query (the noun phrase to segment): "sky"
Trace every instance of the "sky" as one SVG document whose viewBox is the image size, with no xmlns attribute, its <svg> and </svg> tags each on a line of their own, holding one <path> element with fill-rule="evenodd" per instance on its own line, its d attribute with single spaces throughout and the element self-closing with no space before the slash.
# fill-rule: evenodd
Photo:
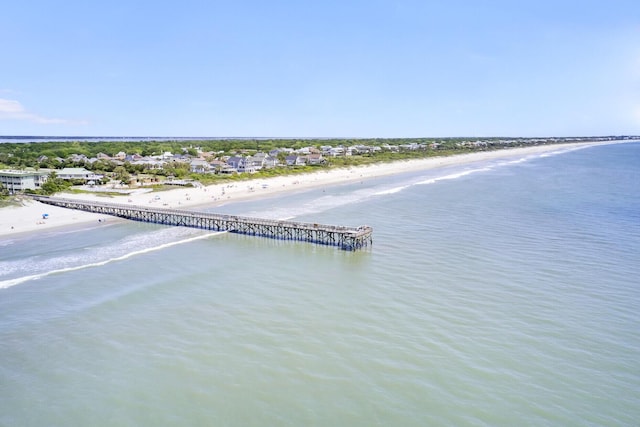
<svg viewBox="0 0 640 427">
<path fill-rule="evenodd" d="M 21 0 L 3 2 L 0 18 L 0 135 L 215 137 L 342 137 L 346 138 L 441 137 L 514 137 L 640 135 L 640 0 L 435 1 L 431 0 L 303 1 L 212 0 L 152 1 Z"/>
</svg>

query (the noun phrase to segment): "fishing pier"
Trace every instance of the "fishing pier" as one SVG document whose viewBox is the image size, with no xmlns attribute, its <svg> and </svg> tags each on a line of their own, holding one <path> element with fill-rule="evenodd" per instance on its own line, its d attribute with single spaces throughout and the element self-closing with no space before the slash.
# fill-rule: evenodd
<svg viewBox="0 0 640 427">
<path fill-rule="evenodd" d="M 353 251 L 372 245 L 372 228 L 368 226 L 351 227 L 327 225 L 290 221 L 273 220 L 177 209 L 155 208 L 132 205 L 41 196 L 31 196 L 35 200 L 50 205 L 123 218 L 143 222 L 175 226 L 179 226 L 226 232 L 284 240 L 293 240 L 325 245 L 336 246 L 344 250 Z"/>
</svg>

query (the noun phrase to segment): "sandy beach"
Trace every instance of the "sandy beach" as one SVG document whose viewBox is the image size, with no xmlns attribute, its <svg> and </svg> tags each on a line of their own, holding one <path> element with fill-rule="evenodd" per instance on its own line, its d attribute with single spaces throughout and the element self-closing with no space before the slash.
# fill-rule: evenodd
<svg viewBox="0 0 640 427">
<path fill-rule="evenodd" d="M 217 184 L 203 187 L 181 188 L 159 192 L 153 192 L 146 190 L 135 190 L 127 195 L 107 197 L 89 193 L 76 194 L 60 193 L 56 197 L 106 201 L 117 203 L 128 203 L 135 205 L 185 209 L 201 206 L 213 207 L 241 200 L 265 197 L 279 193 L 306 190 L 317 187 L 328 186 L 402 173 L 458 165 L 503 158 L 514 158 L 554 151 L 565 150 L 582 146 L 598 145 L 599 143 L 547 145 L 481 152 L 451 156 L 382 163 L 365 166 L 326 170 L 305 174 L 256 179 L 233 183 Z M 122 220 L 117 218 L 51 206 L 24 198 L 21 206 L 12 206 L 0 208 L 0 239 L 21 233 L 36 232 L 62 227 L 77 226 L 85 224 L 108 223 Z"/>
</svg>

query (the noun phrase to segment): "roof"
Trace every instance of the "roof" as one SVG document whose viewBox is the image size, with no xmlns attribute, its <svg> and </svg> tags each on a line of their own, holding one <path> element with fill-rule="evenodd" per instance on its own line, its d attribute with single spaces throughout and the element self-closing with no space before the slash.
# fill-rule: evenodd
<svg viewBox="0 0 640 427">
<path fill-rule="evenodd" d="M 49 175 L 50 171 L 38 171 L 32 170 L 34 171 L 20 170 L 0 170 L 0 174 L 6 176 L 27 176 L 38 175 L 40 176 L 45 175 Z"/>
<path fill-rule="evenodd" d="M 64 168 L 55 172 L 59 174 L 81 174 L 92 173 L 92 172 L 84 168 Z"/>
</svg>

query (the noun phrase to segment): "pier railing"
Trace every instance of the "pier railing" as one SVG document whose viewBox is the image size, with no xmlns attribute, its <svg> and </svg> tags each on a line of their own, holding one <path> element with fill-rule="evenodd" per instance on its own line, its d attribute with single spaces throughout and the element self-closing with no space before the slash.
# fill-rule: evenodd
<svg viewBox="0 0 640 427">
<path fill-rule="evenodd" d="M 372 228 L 368 226 L 350 227 L 291 221 L 265 219 L 187 210 L 161 208 L 93 201 L 86 201 L 54 197 L 38 196 L 31 196 L 36 200 L 46 204 L 144 222 L 204 229 L 286 240 L 293 240 L 340 247 L 341 249 L 352 251 L 364 248 L 372 244 Z"/>
</svg>

